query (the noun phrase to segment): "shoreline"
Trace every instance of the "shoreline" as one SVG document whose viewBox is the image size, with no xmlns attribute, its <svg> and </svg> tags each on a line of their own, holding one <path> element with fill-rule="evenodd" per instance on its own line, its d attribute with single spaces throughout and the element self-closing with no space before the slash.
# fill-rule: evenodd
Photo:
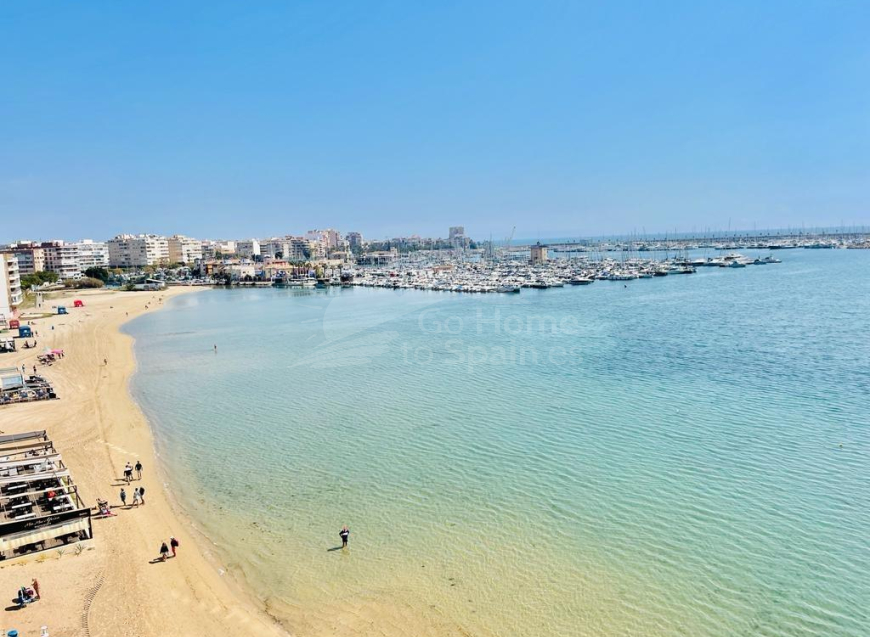
<svg viewBox="0 0 870 637">
<path fill-rule="evenodd" d="M 6 434 L 45 429 L 56 444 L 80 489 L 86 504 L 92 506 L 98 496 L 109 500 L 117 517 L 94 521 L 93 547 L 78 555 L 44 551 L 21 563 L 0 565 L 0 589 L 12 591 L 35 576 L 40 582 L 44 598 L 22 611 L 4 611 L 2 627 L 36 635 L 44 624 L 52 634 L 101 636 L 214 635 L 238 630 L 240 634 L 290 635 L 231 571 L 221 565 L 206 536 L 171 494 L 167 471 L 157 453 L 156 435 L 131 391 L 132 378 L 137 369 L 133 337 L 121 330 L 124 325 L 146 313 L 163 309 L 164 301 L 199 288 L 170 288 L 159 292 L 63 291 L 45 302 L 49 305 L 74 296 L 86 304 L 66 315 L 35 319 L 40 349 L 20 350 L 1 359 L 2 366 L 32 365 L 43 344 L 66 349 L 66 357 L 51 367 L 40 369 L 57 390 L 60 399 L 0 407 L 0 427 Z M 120 508 L 118 498 L 120 472 L 126 461 L 143 461 L 143 478 L 129 486 L 147 486 L 147 504 L 137 508 Z M 181 541 L 178 559 L 151 565 L 159 544 L 173 534 Z"/>
</svg>

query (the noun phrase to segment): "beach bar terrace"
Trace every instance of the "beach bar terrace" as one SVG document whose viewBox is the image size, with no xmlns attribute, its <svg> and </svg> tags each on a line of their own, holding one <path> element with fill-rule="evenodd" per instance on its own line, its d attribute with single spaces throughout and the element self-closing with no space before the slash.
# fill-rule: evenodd
<svg viewBox="0 0 870 637">
<path fill-rule="evenodd" d="M 0 405 L 58 398 L 52 386 L 41 376 L 32 375 L 28 378 L 24 376 L 21 370 L 15 367 L 9 368 L 0 368 Z"/>
<path fill-rule="evenodd" d="M 5 560 L 86 540 L 92 539 L 91 509 L 84 505 L 69 472 L 44 430 L 26 433 L 0 436 L 0 560 Z"/>
</svg>

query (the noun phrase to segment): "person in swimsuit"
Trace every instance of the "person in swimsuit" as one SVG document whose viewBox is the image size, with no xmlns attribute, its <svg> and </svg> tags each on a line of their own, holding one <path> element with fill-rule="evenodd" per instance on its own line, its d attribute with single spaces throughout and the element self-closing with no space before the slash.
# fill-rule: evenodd
<svg viewBox="0 0 870 637">
<path fill-rule="evenodd" d="M 342 548 L 346 548 L 348 544 L 348 540 L 350 532 L 348 526 L 344 525 L 341 530 L 339 535 L 342 541 Z"/>
</svg>

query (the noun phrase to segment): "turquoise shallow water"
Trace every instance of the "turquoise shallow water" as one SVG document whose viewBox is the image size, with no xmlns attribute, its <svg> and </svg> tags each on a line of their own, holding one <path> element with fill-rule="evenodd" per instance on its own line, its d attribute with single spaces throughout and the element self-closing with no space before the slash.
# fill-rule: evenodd
<svg viewBox="0 0 870 637">
<path fill-rule="evenodd" d="M 701 269 L 697 275 L 536 291 L 504 296 L 361 289 L 208 291 L 176 298 L 163 310 L 132 322 L 139 368 L 131 388 L 155 427 L 158 449 L 179 502 L 217 545 L 222 560 L 251 584 L 274 613 L 303 634 L 355 634 L 804 636 L 864 636 L 870 633 L 870 339 L 870 251 L 781 251 L 782 264 L 733 270 Z M 352 528 L 350 552 L 330 551 L 344 522 Z"/>
</svg>

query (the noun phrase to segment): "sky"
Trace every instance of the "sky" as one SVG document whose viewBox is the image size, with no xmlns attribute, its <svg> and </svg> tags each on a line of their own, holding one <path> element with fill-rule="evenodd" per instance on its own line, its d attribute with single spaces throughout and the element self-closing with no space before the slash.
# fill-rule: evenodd
<svg viewBox="0 0 870 637">
<path fill-rule="evenodd" d="M 870 3 L 865 0 L 596 2 L 562 1 L 317 2 L 129 1 L 10 0 L 0 4 L 0 242 L 21 238 L 105 239 L 122 232 L 180 233 L 202 238 L 266 237 L 329 227 L 375 239 L 405 235 L 446 236 L 448 226 L 463 225 L 471 237 L 504 239 L 516 227 L 516 237 L 575 237 L 622 233 L 870 224 Z"/>
</svg>

